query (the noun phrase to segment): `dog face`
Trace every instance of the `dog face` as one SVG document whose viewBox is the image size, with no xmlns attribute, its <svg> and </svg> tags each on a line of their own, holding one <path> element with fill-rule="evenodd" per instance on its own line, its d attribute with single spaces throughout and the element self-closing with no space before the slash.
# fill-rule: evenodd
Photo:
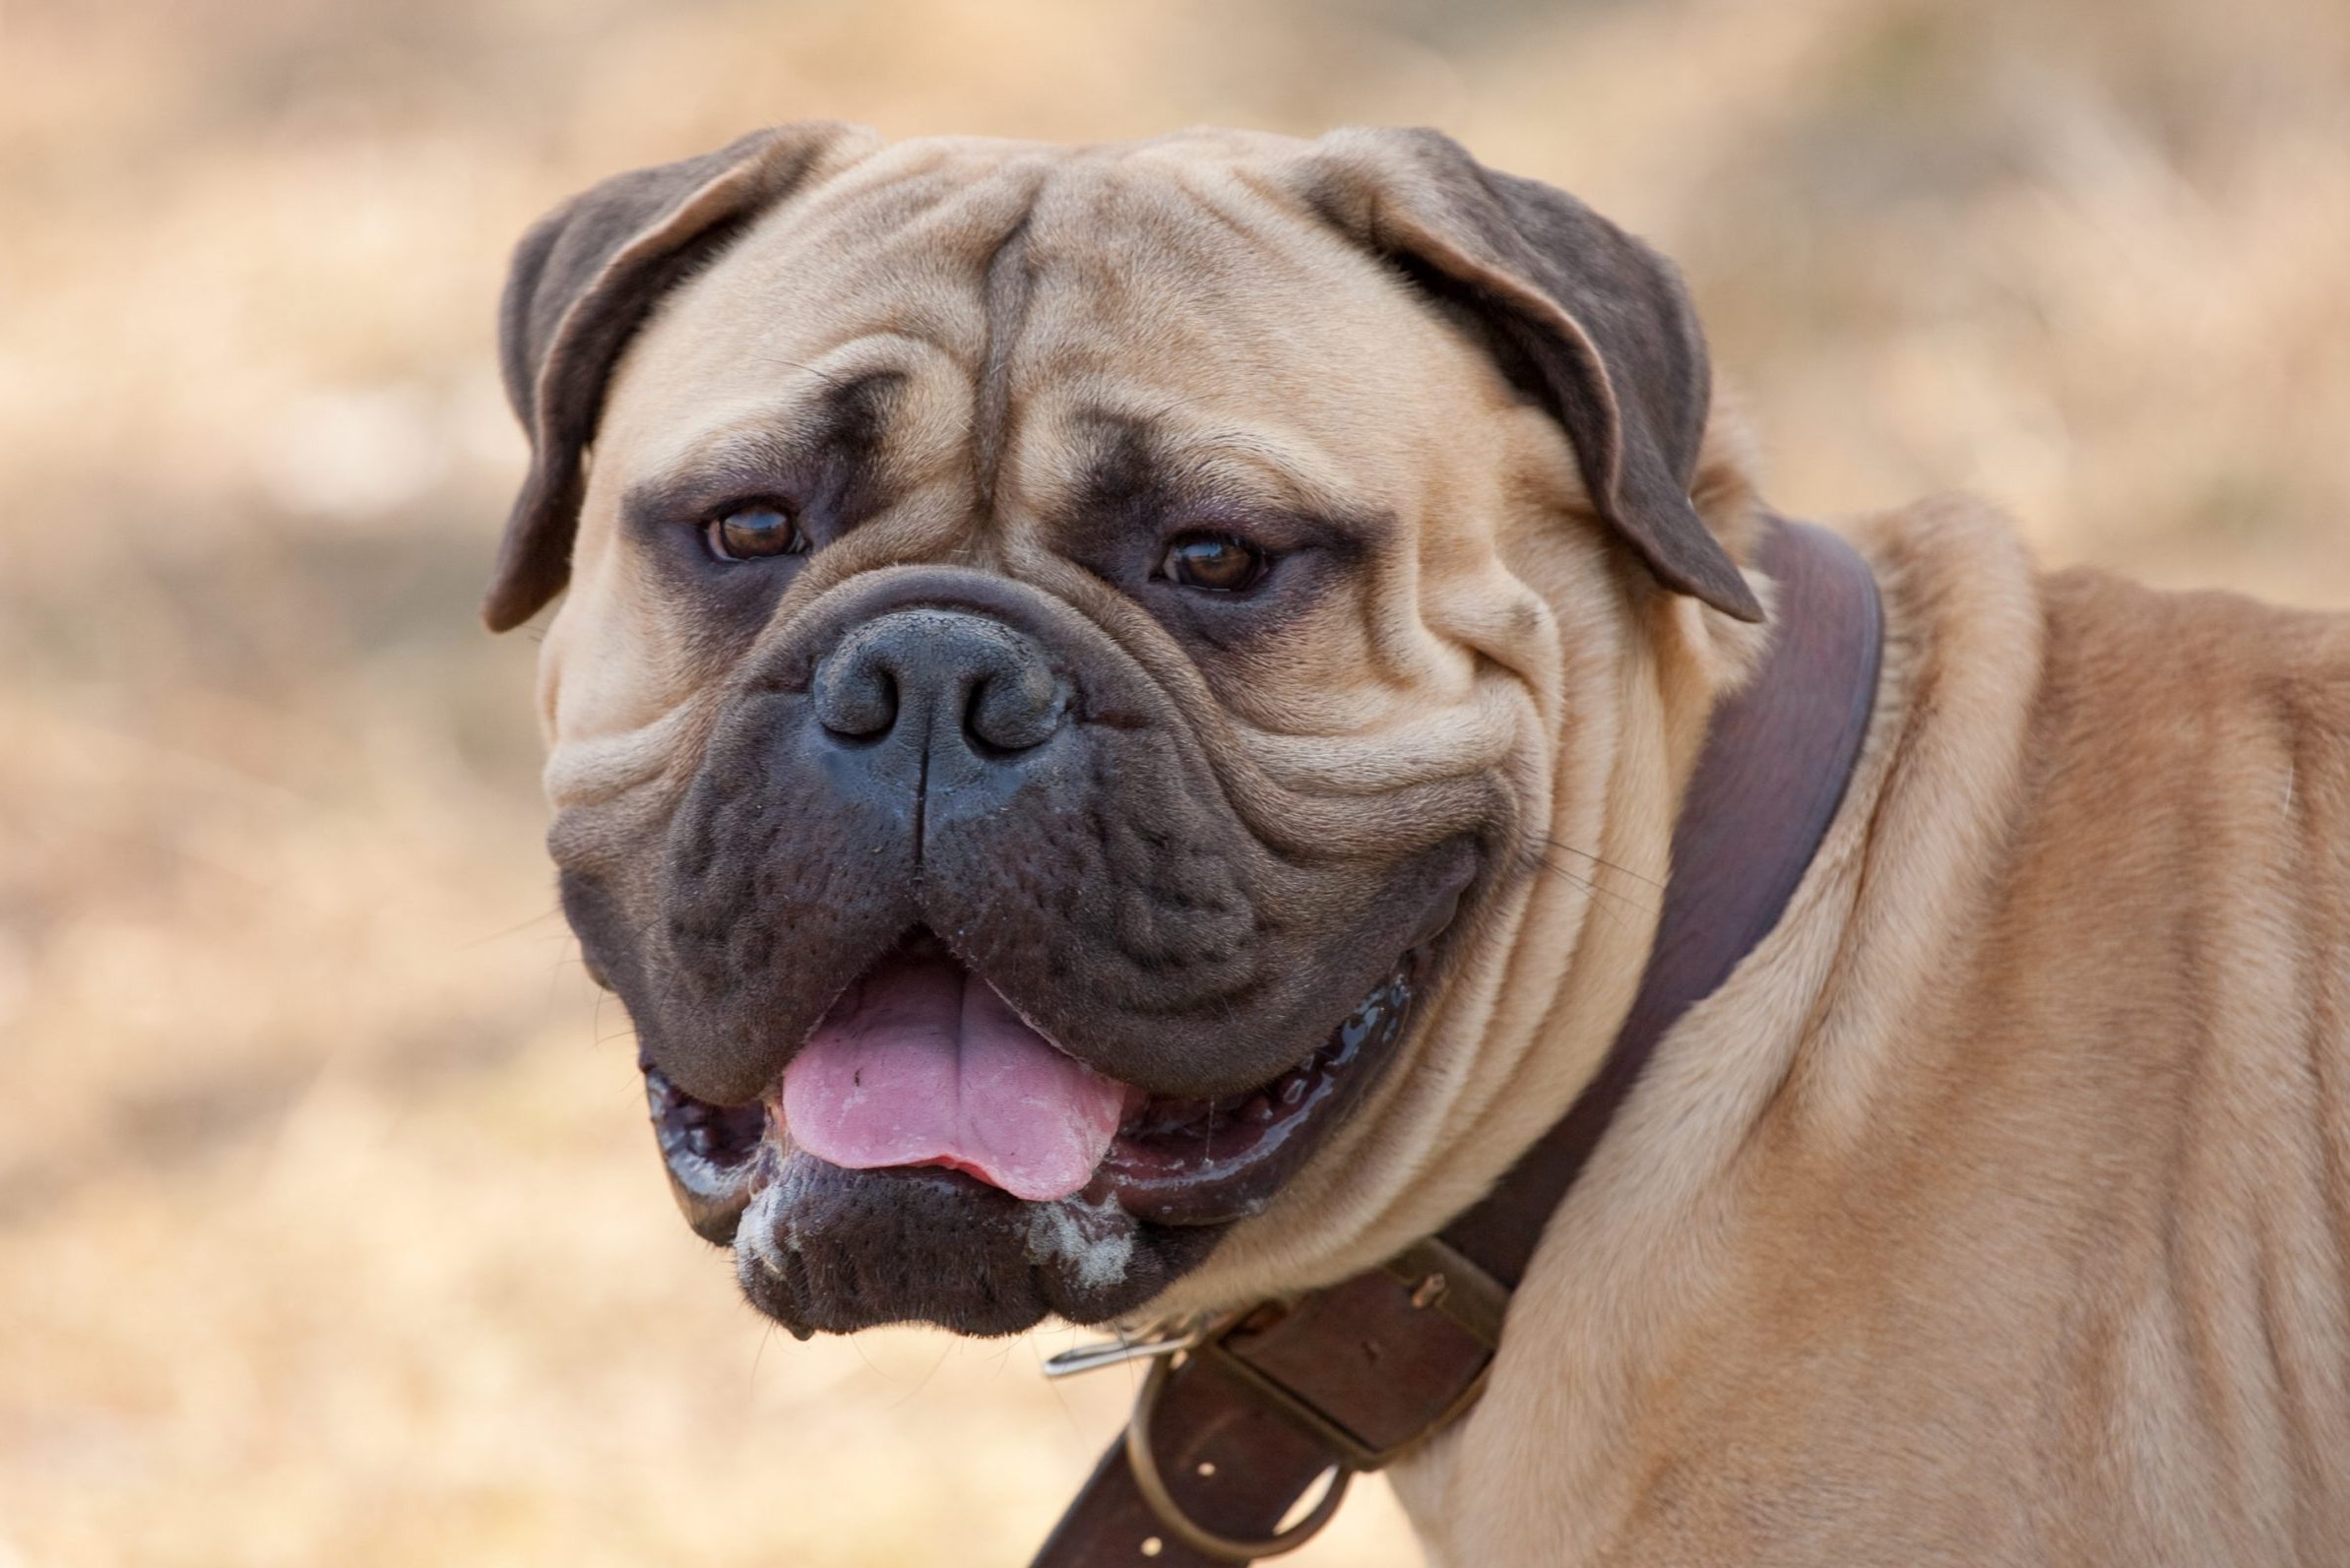
<svg viewBox="0 0 2350 1568">
<path fill-rule="evenodd" d="M 1668 269 L 1561 195 L 1485 172 L 1437 137 L 1363 133 L 1315 144 L 1203 133 L 1105 151 L 934 141 L 887 148 L 839 127 L 805 126 L 607 183 L 547 219 L 524 243 L 506 298 L 505 366 L 535 453 L 488 605 L 492 625 L 512 625 L 569 587 L 543 646 L 542 698 L 563 902 L 592 969 L 628 1006 L 671 1180 L 697 1230 L 732 1247 L 751 1300 L 799 1333 L 921 1318 L 975 1335 L 1128 1314 L 1200 1266 L 1229 1230 L 1327 1224 L 1309 1200 L 1398 1122 L 1447 1102 L 1435 1017 L 1496 979 L 1523 920 L 1525 880 L 1558 819 L 1561 738 L 1601 711 L 1669 589 L 1750 618 L 1754 600 L 1689 501 L 1707 399 L 1702 349 Z"/>
</svg>

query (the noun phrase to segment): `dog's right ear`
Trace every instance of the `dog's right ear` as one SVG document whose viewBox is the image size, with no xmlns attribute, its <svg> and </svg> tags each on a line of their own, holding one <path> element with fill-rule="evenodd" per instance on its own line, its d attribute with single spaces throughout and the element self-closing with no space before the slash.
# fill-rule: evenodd
<svg viewBox="0 0 2350 1568">
<path fill-rule="evenodd" d="M 1742 621 L 1760 622 L 1763 608 L 1691 498 L 1710 404 L 1709 363 L 1694 310 L 1673 265 L 1561 190 L 1488 169 L 1448 137 L 1427 130 L 1350 130 L 1326 136 L 1309 154 L 1307 197 L 1314 210 L 1438 300 L 1467 314 L 1510 377 L 1531 389 L 1571 440 L 1594 510 L 1641 559 L 1659 584 Z"/>
<path fill-rule="evenodd" d="M 602 408 L 606 382 L 628 340 L 662 295 L 740 233 L 760 214 L 815 179 L 848 144 L 871 141 L 871 133 L 830 122 L 809 122 L 754 132 L 712 154 L 613 176 L 562 205 L 532 227 L 516 250 L 500 305 L 500 357 L 508 397 L 531 441 L 531 467 L 503 535 L 482 614 L 491 631 L 506 631 L 528 620 L 565 587 L 585 482 L 584 464 Z"/>
</svg>

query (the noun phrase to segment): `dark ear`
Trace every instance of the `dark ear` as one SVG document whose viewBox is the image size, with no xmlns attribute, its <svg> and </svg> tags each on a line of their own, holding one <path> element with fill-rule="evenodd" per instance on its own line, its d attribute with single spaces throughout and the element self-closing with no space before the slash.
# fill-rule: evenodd
<svg viewBox="0 0 2350 1568">
<path fill-rule="evenodd" d="M 1709 363 L 1694 312 L 1672 265 L 1562 191 L 1485 168 L 1448 137 L 1426 130 L 1337 132 L 1317 145 L 1310 200 L 1327 219 L 1400 268 L 1435 296 L 1467 311 L 1510 375 L 1539 397 L 1567 431 L 1595 508 L 1664 585 L 1746 622 L 1763 619 L 1760 604 L 1689 500 L 1709 405 Z"/>
<path fill-rule="evenodd" d="M 710 155 L 613 176 L 558 208 L 533 226 L 516 250 L 500 305 L 500 355 L 506 391 L 532 444 L 531 467 L 507 526 L 482 612 L 490 629 L 503 632 L 526 621 L 565 587 L 584 485 L 584 461 L 601 412 L 606 381 L 626 343 L 661 295 L 725 246 L 761 213 L 807 182 L 830 152 L 857 133 L 834 123 L 812 122 L 755 132 Z"/>
</svg>

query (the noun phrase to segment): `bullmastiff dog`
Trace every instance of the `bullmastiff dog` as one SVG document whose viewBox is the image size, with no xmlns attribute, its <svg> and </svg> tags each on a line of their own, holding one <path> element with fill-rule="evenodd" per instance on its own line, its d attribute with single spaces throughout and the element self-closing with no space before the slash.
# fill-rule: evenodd
<svg viewBox="0 0 2350 1568">
<path fill-rule="evenodd" d="M 1676 813 L 1708 721 L 1776 636 L 1752 465 L 1672 266 L 1568 196 L 1484 167 L 1436 133 L 1347 130 L 1316 142 L 1214 131 L 1076 149 L 797 124 L 602 184 L 549 215 L 522 242 L 503 303 L 503 371 L 533 450 L 485 607 L 500 630 L 550 603 L 539 691 L 562 900 L 594 974 L 625 1001 L 675 1190 L 758 1308 L 800 1335 L 913 1320 L 999 1336 L 1048 1318 L 1129 1324 L 1299 1290 L 1366 1270 L 1471 1205 L 1590 1081 L 1648 960 Z M 2350 623 L 2213 596 L 2160 596 L 2093 572 L 2041 573 L 1990 506 L 1937 499 L 1847 524 L 1882 594 L 1884 640 L 1872 719 L 1840 808 L 1777 924 L 1669 1035 L 1543 1236 L 1480 1401 L 1395 1472 L 1429 1558 L 1447 1564 L 2350 1562 Z"/>
</svg>

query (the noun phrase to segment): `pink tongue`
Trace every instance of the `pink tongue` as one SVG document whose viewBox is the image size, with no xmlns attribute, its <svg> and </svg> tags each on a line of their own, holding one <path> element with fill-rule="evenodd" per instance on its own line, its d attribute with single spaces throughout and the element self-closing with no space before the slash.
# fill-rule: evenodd
<svg viewBox="0 0 2350 1568">
<path fill-rule="evenodd" d="M 1086 1186 L 1110 1146 L 1124 1112 L 1126 1088 L 1059 1052 L 1018 1018 L 992 988 L 941 953 L 894 956 L 846 993 L 785 1071 L 783 1124 L 794 1144 L 823 1160 L 852 1169 L 938 1163 L 966 1170 L 1022 1199 L 1048 1200 L 1069 1196 Z"/>
</svg>

